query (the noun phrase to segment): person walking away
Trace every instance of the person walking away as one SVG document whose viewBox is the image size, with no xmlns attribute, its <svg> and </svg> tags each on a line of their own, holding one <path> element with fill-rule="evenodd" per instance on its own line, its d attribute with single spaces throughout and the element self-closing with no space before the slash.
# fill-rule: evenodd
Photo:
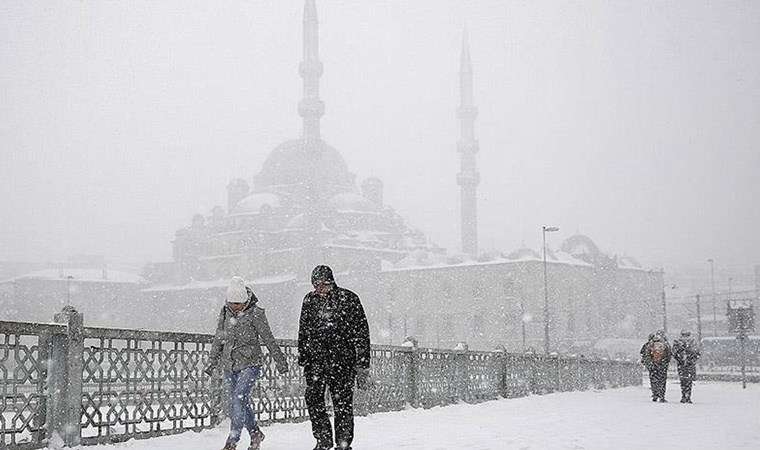
<svg viewBox="0 0 760 450">
<path fill-rule="evenodd" d="M 277 371 L 281 374 L 287 373 L 288 369 L 286 359 L 276 342 L 271 330 L 264 310 L 256 305 L 258 301 L 251 287 L 246 285 L 242 277 L 234 276 L 231 280 L 226 295 L 226 301 L 219 314 L 208 365 L 204 371 L 211 377 L 216 369 L 221 369 L 230 387 L 229 415 L 231 420 L 229 435 L 222 450 L 235 450 L 239 441 L 244 427 L 248 430 L 251 440 L 249 450 L 258 450 L 265 436 L 257 424 L 250 400 L 251 392 L 262 372 L 263 360 L 261 345 L 265 345 L 276 364 Z"/>
<path fill-rule="evenodd" d="M 315 450 L 327 450 L 334 447 L 340 450 L 350 450 L 354 436 L 353 393 L 354 384 L 361 389 L 367 389 L 370 363 L 370 337 L 367 319 L 359 298 L 354 292 L 336 285 L 332 271 L 328 266 L 321 265 L 312 270 L 311 281 L 314 289 L 304 297 L 300 318 L 298 338 L 299 365 L 303 366 L 306 385 L 305 399 L 310 417 L 313 435 L 317 442 Z M 325 405 L 325 389 L 330 392 L 334 410 L 334 435 Z"/>
<path fill-rule="evenodd" d="M 650 386 L 652 393 L 652 401 L 666 402 L 665 397 L 668 367 L 671 356 L 671 350 L 663 332 L 660 331 L 651 336 L 650 340 L 642 348 L 642 361 L 649 371 Z"/>
<path fill-rule="evenodd" d="M 650 388 L 652 395 L 652 401 L 656 401 L 659 397 L 656 393 L 656 384 L 653 380 L 653 364 L 652 359 L 650 353 L 650 346 L 654 340 L 655 333 L 650 333 L 647 340 L 642 346 L 640 352 L 641 358 L 641 362 L 645 367 L 649 375 L 650 383 Z"/>
<path fill-rule="evenodd" d="M 680 381 L 682 394 L 681 403 L 692 403 L 691 398 L 692 388 L 693 382 L 696 377 L 696 363 L 700 356 L 699 345 L 692 337 L 690 331 L 684 329 L 681 333 L 681 337 L 675 340 L 673 346 L 673 356 L 676 361 L 678 373 Z"/>
</svg>

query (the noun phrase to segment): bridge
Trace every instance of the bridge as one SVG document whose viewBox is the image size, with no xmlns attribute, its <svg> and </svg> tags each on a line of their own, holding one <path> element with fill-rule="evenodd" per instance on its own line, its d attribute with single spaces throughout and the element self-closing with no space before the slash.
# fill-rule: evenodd
<svg viewBox="0 0 760 450">
<path fill-rule="evenodd" d="M 683 405 L 677 402 L 680 396 L 677 383 L 669 385 L 668 404 L 651 403 L 647 386 L 626 387 L 618 389 L 560 393 L 490 401 L 477 404 L 458 404 L 440 408 L 407 410 L 399 412 L 383 413 L 357 418 L 355 448 L 366 450 L 436 450 L 465 449 L 488 450 L 521 449 L 551 450 L 556 449 L 684 449 L 695 450 L 710 449 L 755 450 L 760 448 L 760 430 L 758 426 L 758 406 L 760 402 L 760 386 L 752 384 L 744 391 L 738 383 L 698 382 L 695 386 L 693 405 Z M 227 423 L 211 430 L 130 442 L 113 446 L 106 445 L 82 448 L 94 450 L 200 450 L 220 448 L 226 437 Z M 262 428 L 267 436 L 262 448 L 266 450 L 312 449 L 314 443 L 308 423 L 270 425 Z M 245 436 L 240 444 L 248 443 Z"/>
<path fill-rule="evenodd" d="M 67 306 L 52 323 L 0 322 L 0 447 L 21 450 L 60 446 L 97 448 L 126 441 L 129 448 L 155 448 L 159 445 L 178 445 L 190 438 L 195 449 L 199 439 L 214 439 L 224 434 L 224 387 L 220 380 L 203 374 L 212 341 L 212 335 L 121 329 L 86 327 L 81 314 Z M 370 390 L 356 394 L 356 411 L 367 416 L 362 422 L 379 434 L 390 434 L 405 423 L 419 423 L 412 428 L 433 432 L 437 420 L 453 422 L 447 432 L 469 425 L 497 438 L 507 418 L 516 412 L 542 412 L 560 422 L 579 419 L 563 401 L 596 404 L 603 400 L 640 402 L 648 397 L 642 385 L 641 367 L 636 362 L 586 359 L 578 357 L 514 354 L 498 351 L 469 351 L 465 345 L 452 350 L 418 348 L 412 340 L 401 346 L 373 346 Z M 272 359 L 266 354 L 263 376 L 251 399 L 258 419 L 270 432 L 272 445 L 302 445 L 286 439 L 310 439 L 307 425 L 308 415 L 303 397 L 304 387 L 302 372 L 297 365 L 297 347 L 294 341 L 278 341 L 289 362 L 289 373 L 277 375 Z M 495 430 L 482 429 L 481 416 Z M 544 404 L 546 398 L 558 399 L 558 405 Z"/>
</svg>

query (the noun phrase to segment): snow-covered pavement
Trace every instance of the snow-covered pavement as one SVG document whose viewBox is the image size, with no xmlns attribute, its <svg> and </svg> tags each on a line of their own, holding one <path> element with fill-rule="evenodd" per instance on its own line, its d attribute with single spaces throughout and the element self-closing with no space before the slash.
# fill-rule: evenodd
<svg viewBox="0 0 760 450">
<path fill-rule="evenodd" d="M 357 437 L 353 447 L 358 450 L 416 449 L 435 450 L 470 449 L 476 450 L 521 449 L 760 449 L 760 385 L 752 384 L 744 391 L 739 384 L 699 382 L 694 387 L 694 405 L 679 404 L 680 394 L 677 383 L 668 383 L 668 404 L 651 403 L 647 386 L 603 391 L 573 392 L 494 401 L 475 405 L 458 405 L 441 408 L 378 414 L 357 419 Z M 125 443 L 113 446 L 86 447 L 91 450 L 219 450 L 223 444 L 227 429 L 221 427 L 214 430 Z M 264 428 L 267 438 L 262 446 L 262 450 L 310 450 L 314 446 L 308 423 L 272 425 Z M 245 450 L 248 441 L 246 435 L 240 445 Z"/>
</svg>

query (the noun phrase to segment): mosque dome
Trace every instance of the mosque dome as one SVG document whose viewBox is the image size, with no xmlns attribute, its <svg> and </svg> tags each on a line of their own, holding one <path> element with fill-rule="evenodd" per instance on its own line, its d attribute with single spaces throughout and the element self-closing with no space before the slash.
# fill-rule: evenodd
<svg viewBox="0 0 760 450">
<path fill-rule="evenodd" d="M 310 179 L 312 175 L 316 174 L 329 185 L 335 185 L 343 187 L 354 187 L 354 175 L 349 172 L 346 162 L 337 150 L 322 140 L 311 142 L 301 139 L 287 141 L 276 147 L 269 155 L 263 164 L 261 172 L 255 177 L 256 187 L 260 189 L 271 186 L 283 186 L 300 184 Z"/>
</svg>

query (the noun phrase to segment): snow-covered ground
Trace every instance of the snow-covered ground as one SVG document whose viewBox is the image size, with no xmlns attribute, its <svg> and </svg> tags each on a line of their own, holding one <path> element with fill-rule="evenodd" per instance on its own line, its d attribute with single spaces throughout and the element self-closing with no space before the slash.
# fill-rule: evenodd
<svg viewBox="0 0 760 450">
<path fill-rule="evenodd" d="M 415 449 L 434 450 L 468 449 L 479 450 L 527 449 L 760 449 L 760 385 L 752 384 L 744 391 L 739 384 L 699 382 L 695 384 L 692 405 L 679 404 L 680 393 L 678 383 L 668 383 L 668 404 L 651 403 L 648 386 L 599 391 L 561 393 L 495 401 L 474 405 L 458 405 L 441 408 L 378 414 L 357 419 L 355 450 Z M 226 429 L 221 427 L 214 430 L 125 443 L 114 446 L 86 447 L 91 450 L 219 450 L 224 443 Z M 295 424 L 278 424 L 264 428 L 267 438 L 262 446 L 263 450 L 310 450 L 313 446 L 309 423 Z M 241 443 L 239 448 L 246 449 L 248 441 L 246 436 Z"/>
</svg>

